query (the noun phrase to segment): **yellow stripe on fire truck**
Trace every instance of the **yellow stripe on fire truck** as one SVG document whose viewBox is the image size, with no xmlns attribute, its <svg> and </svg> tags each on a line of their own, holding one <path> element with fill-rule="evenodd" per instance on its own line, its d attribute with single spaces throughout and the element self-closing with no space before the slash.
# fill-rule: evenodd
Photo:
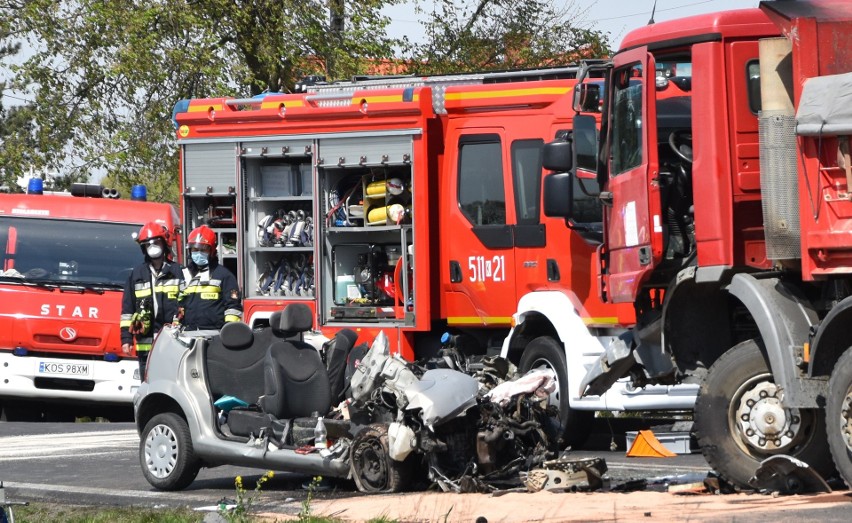
<svg viewBox="0 0 852 523">
<path fill-rule="evenodd" d="M 511 89 L 488 91 L 464 91 L 448 92 L 445 96 L 446 100 L 464 100 L 487 99 L 502 98 L 525 97 L 540 95 L 562 95 L 570 91 L 573 87 L 553 87 L 551 88 Z"/>
</svg>

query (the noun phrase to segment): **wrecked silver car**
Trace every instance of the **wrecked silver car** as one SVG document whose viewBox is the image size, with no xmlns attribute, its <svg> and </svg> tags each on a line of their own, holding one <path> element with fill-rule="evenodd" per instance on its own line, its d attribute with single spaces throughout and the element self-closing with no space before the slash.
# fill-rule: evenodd
<svg viewBox="0 0 852 523">
<path fill-rule="evenodd" d="M 521 475 L 556 457 L 557 412 L 544 401 L 553 385 L 553 374 L 539 369 L 513 382 L 512 365 L 499 358 L 484 362 L 473 375 L 448 367 L 443 360 L 413 364 L 389 353 L 386 336 L 379 334 L 368 351 L 365 345 L 353 348 L 357 337 L 353 331 L 342 330 L 319 351 L 302 339 L 313 323 L 309 307 L 294 303 L 270 317 L 270 326 L 256 331 L 241 323 L 229 323 L 220 331 L 183 332 L 169 325 L 159 334 L 149 357 L 148 375 L 134 399 L 135 419 L 141 438 L 139 450 L 142 471 L 149 484 L 161 490 L 180 490 L 192 483 L 201 468 L 227 464 L 353 480 L 362 492 L 393 492 L 428 482 L 453 491 L 486 491 L 520 483 Z M 319 417 L 327 435 L 327 444 L 313 440 Z"/>
</svg>

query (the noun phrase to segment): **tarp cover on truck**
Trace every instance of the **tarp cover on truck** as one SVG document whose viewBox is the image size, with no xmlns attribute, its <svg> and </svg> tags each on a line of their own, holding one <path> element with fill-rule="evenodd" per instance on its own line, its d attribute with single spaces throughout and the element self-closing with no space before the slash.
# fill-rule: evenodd
<svg viewBox="0 0 852 523">
<path fill-rule="evenodd" d="M 832 136 L 852 134 L 852 73 L 811 78 L 805 82 L 796 116 L 797 122 L 797 135 L 808 136 L 827 135 Z"/>
</svg>

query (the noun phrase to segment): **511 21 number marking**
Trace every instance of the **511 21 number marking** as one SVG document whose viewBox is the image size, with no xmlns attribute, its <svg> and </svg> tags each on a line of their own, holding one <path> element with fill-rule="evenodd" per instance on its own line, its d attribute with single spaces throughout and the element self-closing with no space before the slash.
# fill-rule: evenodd
<svg viewBox="0 0 852 523">
<path fill-rule="evenodd" d="M 500 282 L 505 281 L 505 260 L 504 256 L 501 255 L 488 258 L 484 256 L 470 256 L 468 259 L 468 267 L 471 273 L 468 279 L 472 282 L 483 282 L 487 281 Z"/>
</svg>

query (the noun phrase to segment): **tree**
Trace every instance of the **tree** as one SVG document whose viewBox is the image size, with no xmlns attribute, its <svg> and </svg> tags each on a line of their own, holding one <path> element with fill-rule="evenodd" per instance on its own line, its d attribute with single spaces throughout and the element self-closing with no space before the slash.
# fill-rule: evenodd
<svg viewBox="0 0 852 523">
<path fill-rule="evenodd" d="M 250 96 L 266 91 L 288 91 L 303 75 L 319 73 L 334 79 L 364 71 L 364 59 L 390 56 L 395 42 L 386 36 L 387 18 L 380 14 L 381 7 L 399 0 L 362 0 L 345 6 L 345 27 L 332 37 L 329 3 L 325 0 L 128 0 L 123 2 L 31 0 L 0 0 L 0 45 L 24 40 L 31 43 L 33 53 L 21 64 L 6 65 L 12 74 L 11 87 L 28 93 L 34 102 L 28 115 L 35 145 L 33 163 L 61 172 L 70 181 L 85 180 L 93 173 L 105 174 L 106 183 L 127 192 L 134 183 L 148 184 L 150 199 L 177 202 L 177 153 L 171 121 L 172 107 L 182 98 L 206 96 Z"/>
<path fill-rule="evenodd" d="M 0 186 L 8 187 L 10 191 L 17 189 L 17 179 L 24 176 L 26 171 L 33 165 L 35 145 L 32 139 L 33 133 L 33 127 L 30 122 L 31 107 L 27 105 L 19 105 L 5 106 L 0 97 Z M 20 51 L 20 44 L 10 43 L 0 46 L 0 60 L 12 57 Z M 7 88 L 6 82 L 0 81 L 0 92 L 6 94 Z M 0 25 L 0 42 L 6 33 Z"/>
<path fill-rule="evenodd" d="M 584 21 L 587 11 L 569 4 L 563 8 L 557 8 L 552 0 L 478 0 L 474 2 L 463 2 L 456 0 L 436 0 L 425 22 L 427 40 L 424 44 L 407 41 L 402 50 L 409 56 L 412 72 L 422 74 L 546 67 L 562 65 L 585 58 L 603 58 L 610 53 L 608 35 L 588 27 Z M 423 6 L 418 6 L 418 11 L 423 12 Z"/>
<path fill-rule="evenodd" d="M 0 0 L 0 46 L 28 42 L 28 57 L 14 64 L 0 54 L 1 73 L 10 78 L 10 87 L 32 99 L 34 103 L 6 116 L 5 126 L 15 125 L 17 130 L 6 135 L 0 160 L 7 169 L 30 168 L 60 172 L 66 185 L 96 175 L 126 195 L 133 184 L 147 184 L 151 200 L 178 202 L 178 149 L 175 145 L 172 109 L 183 98 L 223 96 L 247 97 L 270 91 L 289 92 L 301 78 L 317 73 L 332 81 L 375 71 L 380 60 L 394 57 L 394 50 L 404 49 L 413 73 L 538 66 L 558 62 L 581 51 L 596 56 L 606 51 L 606 39 L 597 32 L 574 28 L 547 2 L 532 0 L 480 0 L 473 11 L 462 1 L 441 0 L 428 28 L 433 40 L 421 46 L 387 37 L 388 20 L 381 9 L 405 0 L 129 0 L 107 2 L 100 0 Z"/>
</svg>

